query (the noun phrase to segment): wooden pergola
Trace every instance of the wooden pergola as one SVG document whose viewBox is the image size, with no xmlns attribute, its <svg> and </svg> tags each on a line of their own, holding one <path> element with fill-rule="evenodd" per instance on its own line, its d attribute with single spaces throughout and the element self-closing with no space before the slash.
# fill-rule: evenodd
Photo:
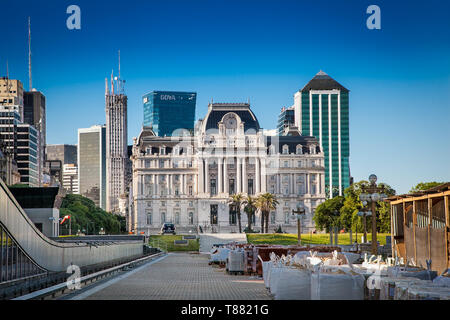
<svg viewBox="0 0 450 320">
<path fill-rule="evenodd" d="M 392 251 L 395 257 L 403 257 L 405 261 L 413 261 L 419 266 L 426 267 L 426 261 L 431 259 L 431 268 L 440 273 L 450 267 L 450 206 L 449 202 L 450 192 L 450 183 L 446 183 L 433 188 L 415 193 L 390 197 L 388 200 L 391 204 L 391 225 Z"/>
</svg>

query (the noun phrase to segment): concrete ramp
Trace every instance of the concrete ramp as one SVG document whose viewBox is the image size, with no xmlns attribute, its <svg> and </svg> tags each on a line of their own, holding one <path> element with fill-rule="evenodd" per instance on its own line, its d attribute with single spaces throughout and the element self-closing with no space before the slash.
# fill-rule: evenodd
<svg viewBox="0 0 450 320">
<path fill-rule="evenodd" d="M 208 233 L 206 234 L 200 234 L 200 246 L 199 251 L 202 253 L 209 253 L 211 249 L 214 244 L 224 244 L 232 242 L 247 243 L 246 233 Z"/>
<path fill-rule="evenodd" d="M 142 240 L 120 241 L 105 243 L 86 243 L 80 242 L 68 243 L 57 242 L 48 238 L 40 232 L 26 214 L 2 180 L 0 178 L 0 283 L 17 279 L 29 275 L 28 269 L 39 269 L 39 273 L 45 271 L 54 272 L 66 271 L 68 266 L 72 264 L 82 267 L 101 264 L 117 260 L 134 258 L 143 255 L 144 246 Z"/>
</svg>

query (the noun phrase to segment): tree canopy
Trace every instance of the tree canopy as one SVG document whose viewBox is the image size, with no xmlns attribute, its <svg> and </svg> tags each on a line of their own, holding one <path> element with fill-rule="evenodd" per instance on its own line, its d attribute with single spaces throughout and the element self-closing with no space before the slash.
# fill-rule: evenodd
<svg viewBox="0 0 450 320">
<path fill-rule="evenodd" d="M 363 180 L 353 184 L 344 190 L 344 196 L 335 197 L 327 200 L 316 208 L 314 219 L 317 228 L 321 230 L 325 229 L 328 230 L 332 227 L 336 227 L 349 230 L 350 228 L 359 232 L 363 232 L 363 225 L 362 218 L 357 214 L 363 207 L 363 205 L 359 198 L 363 188 L 369 186 L 369 181 Z M 390 206 L 389 202 L 379 201 L 376 203 L 377 211 L 377 228 L 379 232 L 390 232 Z M 384 186 L 387 197 L 395 195 L 395 190 L 385 183 L 379 183 L 378 186 Z M 371 217 L 367 217 L 367 224 L 370 225 L 371 221 Z M 336 216 L 336 210 L 340 213 Z"/>
<path fill-rule="evenodd" d="M 322 230 L 324 229 L 328 231 L 333 227 L 341 227 L 340 215 L 340 211 L 344 204 L 344 200 L 345 200 L 343 196 L 338 196 L 327 200 L 321 204 L 316 208 L 315 214 L 313 218 L 316 226 L 318 229 Z"/>
<path fill-rule="evenodd" d="M 421 182 L 419 183 L 409 191 L 409 193 L 413 193 L 418 191 L 422 191 L 435 187 L 444 183 L 445 182 L 438 182 L 432 181 L 434 182 Z"/>
<path fill-rule="evenodd" d="M 62 218 L 67 215 L 71 215 L 71 224 L 72 234 L 75 234 L 79 230 L 86 234 L 98 234 L 102 227 L 106 234 L 117 234 L 126 232 L 125 218 L 120 216 L 109 213 L 98 207 L 96 207 L 93 201 L 83 196 L 74 194 L 68 194 L 63 199 L 60 209 L 60 217 Z M 60 228 L 60 234 L 68 234 L 69 222 L 65 222 Z"/>
</svg>

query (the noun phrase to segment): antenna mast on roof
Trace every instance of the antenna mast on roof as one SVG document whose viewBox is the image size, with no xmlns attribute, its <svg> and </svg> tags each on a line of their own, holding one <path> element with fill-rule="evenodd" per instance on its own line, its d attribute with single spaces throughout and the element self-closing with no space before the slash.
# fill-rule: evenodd
<svg viewBox="0 0 450 320">
<path fill-rule="evenodd" d="M 9 97 L 10 94 L 9 78 L 9 73 L 8 60 L 6 60 L 6 77 L 7 93 Z"/>
<path fill-rule="evenodd" d="M 28 37 L 29 51 L 28 58 L 29 76 L 29 91 L 32 91 L 32 77 L 31 58 L 31 26 L 30 17 L 28 17 Z"/>
</svg>

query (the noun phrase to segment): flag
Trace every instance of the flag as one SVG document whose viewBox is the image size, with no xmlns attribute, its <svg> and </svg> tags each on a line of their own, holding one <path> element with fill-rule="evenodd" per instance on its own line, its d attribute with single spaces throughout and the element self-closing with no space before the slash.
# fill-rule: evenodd
<svg viewBox="0 0 450 320">
<path fill-rule="evenodd" d="M 66 220 L 70 219 L 70 215 L 68 215 L 64 216 L 64 217 L 60 223 L 61 224 L 63 224 Z"/>
</svg>

